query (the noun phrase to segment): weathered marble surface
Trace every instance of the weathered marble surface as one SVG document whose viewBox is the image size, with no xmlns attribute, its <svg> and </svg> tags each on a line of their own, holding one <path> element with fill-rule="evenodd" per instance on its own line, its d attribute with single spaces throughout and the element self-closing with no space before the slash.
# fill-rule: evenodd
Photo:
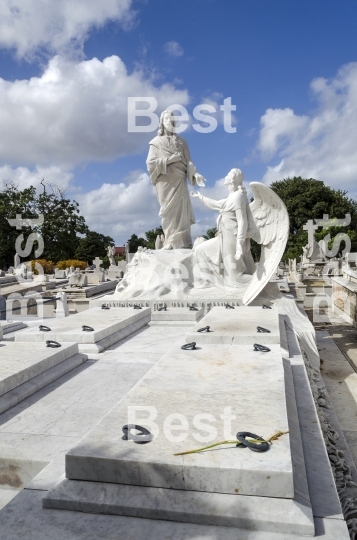
<svg viewBox="0 0 357 540">
<path fill-rule="evenodd" d="M 0 396 L 10 391 L 65 360 L 78 353 L 78 347 L 77 343 L 68 343 L 59 348 L 47 348 L 44 343 L 34 343 L 29 347 L 27 343 L 5 342 L 0 349 Z"/>
<path fill-rule="evenodd" d="M 305 534 L 307 536 L 314 536 L 314 524 L 311 509 L 302 499 L 295 500 L 260 497 L 211 493 L 122 485 L 98 482 L 77 481 L 65 479 L 43 499 L 43 507 L 47 509 L 57 509 L 109 514 L 155 519 L 164 519 L 168 521 L 182 521 L 186 523 L 231 527 L 253 530 L 273 531 L 283 533 Z"/>
<path fill-rule="evenodd" d="M 227 406 L 238 416 L 232 427 L 232 438 L 237 430 L 247 430 L 267 437 L 278 430 L 287 431 L 287 425 L 283 368 L 279 345 L 272 345 L 272 351 L 268 353 L 253 352 L 252 347 L 217 345 L 213 347 L 192 351 L 183 351 L 178 347 L 174 347 L 163 357 L 118 406 L 113 409 L 88 436 L 83 439 L 82 443 L 67 455 L 67 476 L 71 478 L 159 487 L 228 493 L 235 493 L 237 488 L 241 494 L 281 497 L 293 497 L 292 468 L 288 434 L 274 443 L 274 450 L 263 455 L 234 448 L 225 448 L 203 454 L 175 457 L 174 453 L 201 446 L 193 436 L 197 429 L 192 429 L 194 416 L 203 413 L 213 414 L 216 419 L 217 434 L 212 442 L 226 439 L 220 418 Z M 156 407 L 158 414 L 156 421 L 160 429 L 158 437 L 148 445 L 136 445 L 130 441 L 123 441 L 119 427 L 128 423 L 128 405 L 139 405 Z M 165 418 L 172 413 L 181 413 L 187 418 L 190 428 L 184 442 L 168 442 L 162 429 Z M 148 412 L 141 414 L 140 419 L 148 416 Z M 259 394 L 259 408 L 255 405 Z M 137 420 L 145 427 L 145 420 Z"/>
<path fill-rule="evenodd" d="M 309 490 L 310 498 L 313 508 L 314 516 L 324 518 L 328 517 L 334 519 L 343 519 L 342 511 L 327 453 L 320 425 L 300 348 L 295 333 L 287 326 L 287 333 L 290 355 L 290 360 L 296 393 L 296 398 L 301 430 L 302 441 L 305 459 Z"/>
<path fill-rule="evenodd" d="M 167 307 L 166 311 L 162 311 L 154 310 L 151 315 L 151 322 L 155 324 L 156 323 L 174 323 L 178 324 L 183 323 L 189 323 L 193 324 L 197 321 L 201 319 L 203 315 L 203 309 L 202 307 L 195 311 L 190 311 L 188 307 L 177 308 L 171 307 Z"/>
<path fill-rule="evenodd" d="M 136 310 L 128 308 L 112 308 L 109 310 L 103 310 L 98 307 L 77 314 L 64 319 L 57 319 L 50 322 L 51 332 L 45 332 L 41 331 L 37 328 L 30 328 L 16 334 L 15 337 L 16 342 L 42 342 L 49 339 L 57 341 L 61 343 L 71 341 L 76 341 L 79 345 L 94 344 L 108 340 L 102 344 L 101 350 L 110 346 L 123 337 L 127 337 L 127 333 L 117 334 L 126 328 L 141 321 L 145 324 L 150 320 L 151 310 L 147 308 Z M 87 332 L 82 330 L 83 325 L 92 327 L 95 331 Z M 86 352 L 85 348 L 81 346 L 80 351 Z M 137 328 L 130 328 L 130 333 Z"/>
<path fill-rule="evenodd" d="M 332 278 L 333 290 L 333 311 L 341 316 L 346 321 L 353 326 L 357 328 L 357 284 L 345 278 L 335 276 Z"/>
<path fill-rule="evenodd" d="M 93 427 L 105 412 L 105 406 L 98 413 L 93 407 L 87 416 L 83 414 L 92 403 L 100 400 L 101 393 L 106 395 L 108 412 L 112 407 L 113 400 L 119 400 L 122 395 L 118 389 L 122 363 L 131 363 L 132 380 L 125 377 L 121 391 L 125 393 L 142 375 L 136 371 L 138 361 L 155 362 L 175 340 L 178 346 L 182 343 L 186 329 L 167 328 L 163 334 L 161 327 L 145 327 L 101 355 L 97 363 L 88 362 L 9 411 L 1 416 L 0 443 L 1 455 L 14 456 L 33 459 L 55 460 L 34 479 L 0 514 L 0 537 L 9 540 L 49 540 L 117 540 L 122 537 L 131 540 L 157 539 L 182 540 L 303 540 L 304 535 L 247 530 L 124 517 L 42 509 L 41 501 L 44 494 L 41 490 L 50 488 L 65 469 L 61 460 L 65 453 L 79 442 L 81 437 L 66 435 L 66 412 L 67 405 L 78 413 L 71 418 L 83 432 Z M 339 504 L 328 461 L 324 460 L 323 443 L 310 391 L 303 377 L 294 377 L 303 440 L 306 465 L 315 518 L 316 536 L 322 540 L 350 540 L 346 525 L 338 512 Z M 113 372 L 105 372 L 109 376 L 99 385 L 104 373 L 92 375 L 92 367 L 112 363 L 117 365 L 117 378 L 113 377 Z M 291 360 L 303 370 L 303 361 L 298 359 L 298 345 L 295 349 L 291 349 Z M 48 423 L 33 425 L 34 418 L 48 418 Z M 46 434 L 49 427 L 60 435 Z M 52 416 L 59 410 L 63 411 L 62 416 Z M 289 347 L 294 336 L 289 332 Z M 18 432 L 13 433 L 17 422 L 19 426 Z M 93 387 L 97 389 L 93 398 Z"/>
<path fill-rule="evenodd" d="M 0 321 L 0 340 L 2 339 L 1 337 L 1 333 L 4 335 L 21 329 L 26 328 L 27 325 L 22 321 Z"/>
<path fill-rule="evenodd" d="M 280 344 L 279 316 L 277 308 L 267 309 L 262 309 L 262 307 L 252 307 L 237 307 L 233 309 L 222 307 L 215 307 L 207 314 L 191 329 L 187 333 L 185 337 L 186 343 L 194 341 L 200 345 L 219 344 L 229 344 L 238 345 L 259 343 L 263 345 L 276 344 Z M 270 330 L 270 333 L 260 333 L 256 330 L 258 326 Z M 210 325 L 210 332 L 198 332 L 199 329 Z"/>
<path fill-rule="evenodd" d="M 40 374 L 23 383 L 12 390 L 8 391 L 4 395 L 0 396 L 0 414 L 13 407 L 25 399 L 42 389 L 80 365 L 88 358 L 82 354 L 76 354 L 64 360 Z"/>
<path fill-rule="evenodd" d="M 0 531 L 7 540 L 17 540 L 22 537 L 28 540 L 75 540 L 117 540 L 122 537 L 128 540 L 277 540 L 307 540 L 305 535 L 258 531 L 225 527 L 208 526 L 155 520 L 106 515 L 88 514 L 80 512 L 51 510 L 43 510 L 41 504 L 43 492 L 26 490 L 20 494 L 3 509 L 0 515 L 1 519 Z M 321 540 L 350 540 L 345 522 L 340 520 L 315 518 L 316 536 Z"/>
</svg>

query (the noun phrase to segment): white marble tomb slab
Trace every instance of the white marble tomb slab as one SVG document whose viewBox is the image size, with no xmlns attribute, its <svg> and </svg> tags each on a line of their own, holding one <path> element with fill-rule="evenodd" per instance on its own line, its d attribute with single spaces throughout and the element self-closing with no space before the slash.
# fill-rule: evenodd
<svg viewBox="0 0 357 540">
<path fill-rule="evenodd" d="M 50 332 L 45 332 L 41 331 L 37 328 L 33 328 L 17 333 L 15 337 L 16 342 L 42 342 L 49 339 L 61 342 L 77 342 L 79 345 L 84 344 L 93 344 L 103 340 L 127 327 L 145 319 L 149 321 L 151 312 L 150 308 L 144 308 L 140 310 L 136 310 L 132 308 L 113 308 L 106 310 L 96 307 L 63 319 L 57 319 L 49 322 Z M 82 325 L 90 326 L 95 331 L 82 331 Z"/>
<path fill-rule="evenodd" d="M 260 306 L 238 306 L 233 309 L 222 307 L 215 307 L 200 320 L 200 322 L 190 329 L 185 336 L 186 343 L 195 342 L 198 344 L 233 344 L 238 345 L 258 343 L 264 345 L 280 343 L 279 316 L 277 308 L 268 309 L 264 309 Z M 257 326 L 270 330 L 270 333 L 258 333 Z M 198 330 L 206 326 L 210 326 L 210 332 L 198 332 Z"/>
<path fill-rule="evenodd" d="M 66 477 L 74 479 L 186 490 L 285 498 L 293 498 L 294 493 L 291 457 L 288 434 L 282 437 L 264 454 L 234 447 L 226 447 L 202 453 L 175 457 L 174 453 L 203 446 L 194 436 L 207 434 L 193 425 L 194 417 L 200 414 L 211 414 L 216 421 L 204 422 L 216 427 L 217 433 L 211 443 L 227 439 L 221 416 L 229 406 L 236 417 L 232 424 L 232 437 L 239 431 L 250 431 L 267 438 L 278 430 L 287 431 L 288 427 L 283 368 L 279 345 L 272 345 L 269 353 L 254 352 L 251 346 L 217 345 L 193 351 L 182 351 L 178 346 L 172 347 L 113 410 L 74 448 L 66 455 Z M 149 444 L 141 445 L 122 440 L 122 426 L 128 423 L 128 406 L 146 407 L 144 411 L 137 412 L 136 422 L 153 431 L 149 423 L 145 421 L 152 412 L 160 431 L 158 436 Z M 188 435 L 180 442 L 169 441 L 164 434 L 163 425 L 169 415 L 178 413 L 187 419 L 188 429 L 173 430 L 172 434 L 176 437 L 184 432 Z"/>
<path fill-rule="evenodd" d="M 9 342 L 1 343 L 0 352 L 0 396 L 23 384 L 44 372 L 78 353 L 78 343 L 67 343 L 58 348 L 50 348 L 46 347 L 45 343 L 32 343 L 29 347 L 28 343 Z"/>
</svg>

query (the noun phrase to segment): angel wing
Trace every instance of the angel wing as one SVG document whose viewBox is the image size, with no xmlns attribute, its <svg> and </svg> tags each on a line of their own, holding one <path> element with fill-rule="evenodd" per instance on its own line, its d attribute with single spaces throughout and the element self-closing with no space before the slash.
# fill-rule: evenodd
<svg viewBox="0 0 357 540">
<path fill-rule="evenodd" d="M 274 191 L 265 185 L 259 182 L 252 182 L 250 185 L 254 195 L 254 200 L 248 207 L 248 230 L 247 237 L 252 239 L 262 245 L 261 256 L 257 269 L 243 297 L 243 304 L 247 305 L 251 303 L 262 290 L 269 281 L 274 273 L 282 257 L 287 241 L 289 233 L 289 217 L 285 204 Z"/>
</svg>

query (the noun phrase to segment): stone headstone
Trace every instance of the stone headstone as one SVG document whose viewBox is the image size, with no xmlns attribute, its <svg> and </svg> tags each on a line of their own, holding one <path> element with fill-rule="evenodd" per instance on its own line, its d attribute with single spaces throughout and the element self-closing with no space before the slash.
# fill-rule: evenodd
<svg viewBox="0 0 357 540">
<path fill-rule="evenodd" d="M 105 276 L 103 269 L 99 272 L 90 272 L 86 274 L 85 275 L 88 285 L 97 285 L 106 281 Z"/>
<path fill-rule="evenodd" d="M 104 271 L 101 268 L 101 264 L 104 262 L 98 257 L 96 257 L 93 261 L 93 265 L 95 266 L 94 271 L 95 273 L 99 273 Z"/>
<path fill-rule="evenodd" d="M 56 314 L 56 318 L 64 318 L 69 316 L 69 309 L 67 303 L 67 297 L 66 293 L 62 292 L 57 293 Z"/>
<path fill-rule="evenodd" d="M 74 271 L 69 277 L 69 283 L 70 287 L 82 287 L 87 286 L 88 281 L 87 280 L 87 276 L 79 271 Z"/>
<path fill-rule="evenodd" d="M 66 271 L 64 270 L 60 270 L 57 268 L 55 268 L 55 278 L 58 279 L 64 279 L 68 276 L 66 276 Z"/>
</svg>

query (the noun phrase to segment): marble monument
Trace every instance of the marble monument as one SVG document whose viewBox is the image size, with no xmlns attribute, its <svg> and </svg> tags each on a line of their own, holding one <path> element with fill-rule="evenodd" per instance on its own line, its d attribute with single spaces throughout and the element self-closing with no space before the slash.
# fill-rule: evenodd
<svg viewBox="0 0 357 540">
<path fill-rule="evenodd" d="M 203 176 L 199 174 L 191 159 L 188 145 L 185 139 L 175 133 L 175 121 L 171 110 L 166 110 L 161 114 L 158 135 L 150 141 L 147 162 L 147 166 L 151 181 L 155 187 L 160 205 L 160 215 L 165 238 L 163 249 L 171 249 L 190 248 L 192 244 L 190 229 L 191 225 L 195 223 L 194 215 L 187 187 L 187 178 L 192 185 L 204 186 L 205 180 Z"/>
</svg>

